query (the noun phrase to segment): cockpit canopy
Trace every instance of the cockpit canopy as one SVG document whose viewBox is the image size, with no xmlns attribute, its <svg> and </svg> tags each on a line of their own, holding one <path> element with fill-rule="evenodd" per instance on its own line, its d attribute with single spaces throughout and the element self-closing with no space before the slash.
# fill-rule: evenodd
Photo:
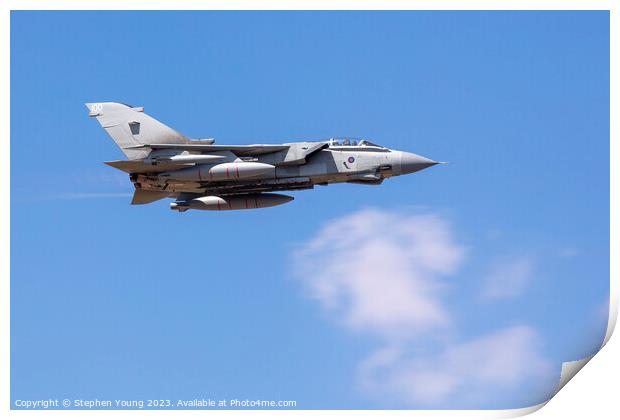
<svg viewBox="0 0 620 420">
<path fill-rule="evenodd" d="M 350 137 L 339 137 L 337 138 L 333 138 L 329 139 L 329 145 L 337 147 L 345 146 L 366 147 L 366 146 L 373 147 L 383 147 L 373 143 L 365 139 Z"/>
</svg>

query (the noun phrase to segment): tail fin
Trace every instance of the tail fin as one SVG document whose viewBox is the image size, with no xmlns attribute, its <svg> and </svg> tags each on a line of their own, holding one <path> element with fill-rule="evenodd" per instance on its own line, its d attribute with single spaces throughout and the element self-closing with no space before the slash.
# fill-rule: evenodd
<svg viewBox="0 0 620 420">
<path fill-rule="evenodd" d="M 151 152 L 147 149 L 126 149 L 129 147 L 144 144 L 181 144 L 189 141 L 186 137 L 143 112 L 143 108 L 138 108 L 119 103 L 107 102 L 103 103 L 89 103 L 85 104 L 89 110 L 89 116 L 95 117 L 125 155 L 130 159 L 140 159 L 145 157 Z"/>
</svg>

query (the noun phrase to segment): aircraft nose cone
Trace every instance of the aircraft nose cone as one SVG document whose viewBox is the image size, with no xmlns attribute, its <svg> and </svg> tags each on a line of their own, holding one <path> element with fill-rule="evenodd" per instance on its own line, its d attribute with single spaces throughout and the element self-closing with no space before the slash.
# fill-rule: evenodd
<svg viewBox="0 0 620 420">
<path fill-rule="evenodd" d="M 419 155 L 412 153 L 405 152 L 401 152 L 401 156 L 400 169 L 401 174 L 407 174 L 419 171 L 439 163 L 435 161 Z"/>
</svg>

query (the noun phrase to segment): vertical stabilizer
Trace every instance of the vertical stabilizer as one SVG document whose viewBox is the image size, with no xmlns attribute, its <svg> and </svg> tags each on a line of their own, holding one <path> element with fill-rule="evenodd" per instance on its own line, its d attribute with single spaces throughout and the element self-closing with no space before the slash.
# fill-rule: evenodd
<svg viewBox="0 0 620 420">
<path fill-rule="evenodd" d="M 143 107 L 132 107 L 125 104 L 110 102 L 85 104 L 89 110 L 89 116 L 95 117 L 100 124 L 123 152 L 130 159 L 140 159 L 145 157 L 151 152 L 147 149 L 126 149 L 129 147 L 144 144 L 182 144 L 189 141 L 186 137 L 143 112 Z"/>
</svg>

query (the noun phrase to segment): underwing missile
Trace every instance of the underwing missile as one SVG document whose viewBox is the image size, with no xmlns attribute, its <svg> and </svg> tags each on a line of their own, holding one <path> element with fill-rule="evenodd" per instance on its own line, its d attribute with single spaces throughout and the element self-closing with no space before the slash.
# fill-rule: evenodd
<svg viewBox="0 0 620 420">
<path fill-rule="evenodd" d="M 252 209 L 271 207 L 284 204 L 293 200 L 293 197 L 281 194 L 267 193 L 259 194 L 246 194 L 226 196 L 206 196 L 200 197 L 184 202 L 173 202 L 170 206 L 171 210 L 184 211 L 189 209 L 202 210 L 209 210 L 218 211 Z"/>
</svg>

